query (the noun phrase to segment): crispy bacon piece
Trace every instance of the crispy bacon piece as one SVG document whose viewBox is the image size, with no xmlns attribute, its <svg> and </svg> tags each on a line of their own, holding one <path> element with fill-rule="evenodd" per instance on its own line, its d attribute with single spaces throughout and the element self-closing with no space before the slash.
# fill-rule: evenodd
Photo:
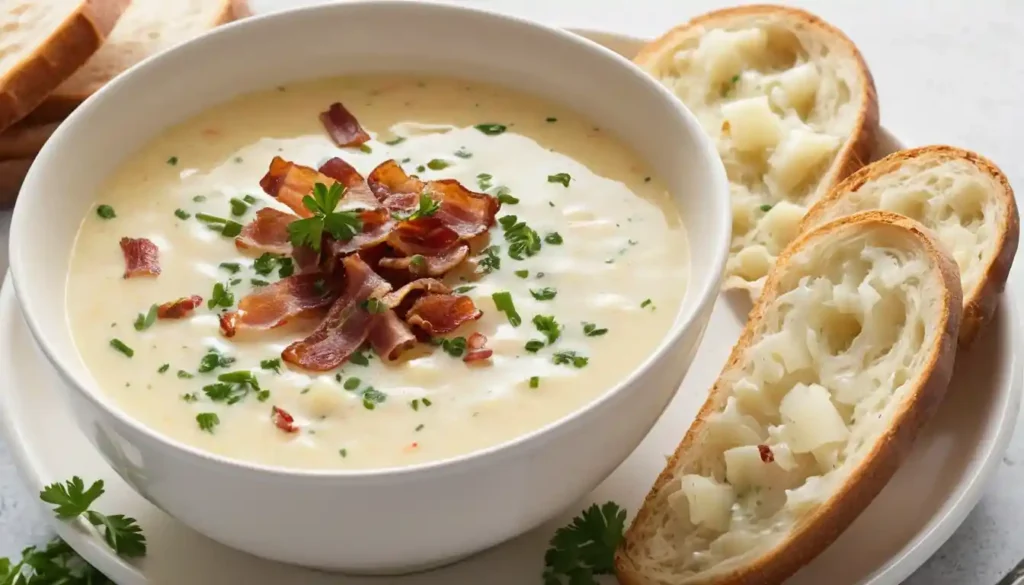
<svg viewBox="0 0 1024 585">
<path fill-rule="evenodd" d="M 272 406 L 271 419 L 275 426 L 285 432 L 290 433 L 298 432 L 299 428 L 294 422 L 294 417 L 286 411 L 276 406 Z"/>
<path fill-rule="evenodd" d="M 302 201 L 305 196 L 310 194 L 315 184 L 319 182 L 329 186 L 335 181 L 311 168 L 295 164 L 276 155 L 272 160 L 268 171 L 259 183 L 264 192 L 285 204 L 301 217 L 312 217 L 312 212 L 303 205 Z"/>
<path fill-rule="evenodd" d="M 415 346 L 417 339 L 410 329 L 398 316 L 393 310 L 388 310 L 383 313 L 374 315 L 369 334 L 370 345 L 377 354 L 389 360 L 397 359 L 401 353 Z"/>
<path fill-rule="evenodd" d="M 367 339 L 374 316 L 362 307 L 363 302 L 372 297 L 380 297 L 390 291 L 391 285 L 377 274 L 355 254 L 344 258 L 342 262 L 346 281 L 344 291 L 331 307 L 327 315 L 312 334 L 303 340 L 291 344 L 282 353 L 282 358 L 288 363 L 313 371 L 326 371 L 336 368 L 346 361 Z"/>
<path fill-rule="evenodd" d="M 757 446 L 761 460 L 765 463 L 770 463 L 774 462 L 774 455 L 770 447 L 764 444 L 761 444 Z"/>
<path fill-rule="evenodd" d="M 428 182 L 428 187 L 433 198 L 439 201 L 439 209 L 433 217 L 440 220 L 447 227 L 458 233 L 462 239 L 468 239 L 486 232 L 495 222 L 495 217 L 501 205 L 496 197 L 483 193 L 472 192 L 452 178 Z"/>
<path fill-rule="evenodd" d="M 399 289 L 385 295 L 381 299 L 384 304 L 390 308 L 395 309 L 404 304 L 412 297 L 414 298 L 422 293 L 447 294 L 451 292 L 449 287 L 442 282 L 432 278 L 422 278 L 404 285 Z M 413 292 L 418 294 L 413 296 Z"/>
<path fill-rule="evenodd" d="M 126 279 L 139 276 L 158 276 L 161 271 L 159 264 L 159 249 L 153 242 L 145 238 L 133 238 L 123 237 L 119 242 L 124 256 L 126 267 L 123 277 Z"/>
<path fill-rule="evenodd" d="M 326 281 L 323 275 L 315 273 L 293 275 L 261 288 L 241 299 L 237 311 L 222 314 L 220 318 L 221 332 L 227 337 L 232 337 L 240 329 L 270 329 L 283 325 L 292 319 L 311 315 L 330 306 L 337 297 L 337 287 Z"/>
<path fill-rule="evenodd" d="M 415 276 L 442 276 L 460 264 L 469 256 L 469 245 L 463 244 L 434 256 L 415 255 L 398 258 L 382 258 L 379 263 L 382 267 L 401 270 L 407 270 Z"/>
<path fill-rule="evenodd" d="M 493 354 L 493 350 L 485 347 L 487 340 L 486 336 L 478 332 L 474 332 L 467 340 L 467 350 L 462 361 L 469 363 L 489 359 Z"/>
<path fill-rule="evenodd" d="M 406 321 L 411 325 L 419 328 L 429 335 L 434 336 L 444 334 L 453 331 L 463 324 L 480 318 L 483 314 L 474 304 L 471 297 L 447 294 L 428 294 L 418 299 L 409 310 L 406 316 Z"/>
<path fill-rule="evenodd" d="M 339 208 L 344 209 L 358 208 L 367 209 L 376 209 L 382 206 L 370 189 L 366 181 L 355 168 L 339 157 L 333 157 L 320 166 L 319 173 L 342 184 L 346 189 L 343 201 Z"/>
<path fill-rule="evenodd" d="M 265 207 L 257 211 L 254 219 L 245 226 L 239 236 L 235 238 L 236 247 L 242 250 L 250 250 L 285 255 L 289 255 L 293 252 L 287 225 L 300 218 L 298 216 L 269 207 Z"/>
<path fill-rule="evenodd" d="M 187 297 L 183 297 L 176 300 L 161 304 L 157 310 L 157 315 L 159 319 L 179 319 L 187 316 L 202 304 L 203 298 L 197 295 L 192 295 Z"/>
<path fill-rule="evenodd" d="M 417 196 L 423 191 L 425 186 L 424 182 L 416 177 L 410 177 L 395 160 L 389 159 L 376 167 L 369 175 L 367 181 L 369 187 L 378 200 L 386 203 L 391 196 L 397 194 L 413 194 Z M 389 208 L 393 210 L 401 209 L 406 210 L 414 208 L 417 202 L 417 197 L 407 197 L 393 200 Z M 405 207 L 398 207 L 400 203 Z"/>
<path fill-rule="evenodd" d="M 359 146 L 370 140 L 370 136 L 364 131 L 354 116 L 338 101 L 329 106 L 328 110 L 320 114 L 320 119 L 328 133 L 337 145 L 341 147 L 354 146 Z"/>
<path fill-rule="evenodd" d="M 441 254 L 455 246 L 459 240 L 459 235 L 448 227 L 439 219 L 435 217 L 426 217 L 408 221 L 399 222 L 395 229 L 390 233 L 387 242 L 391 247 L 405 255 L 410 256 L 417 255 L 432 256 Z"/>
</svg>

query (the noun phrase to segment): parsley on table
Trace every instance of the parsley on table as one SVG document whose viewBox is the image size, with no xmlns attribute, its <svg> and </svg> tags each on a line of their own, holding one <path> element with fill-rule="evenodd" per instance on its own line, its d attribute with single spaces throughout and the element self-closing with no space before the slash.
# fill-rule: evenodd
<svg viewBox="0 0 1024 585">
<path fill-rule="evenodd" d="M 538 331 L 546 337 L 549 345 L 554 343 L 560 337 L 561 327 L 557 322 L 554 316 L 546 315 L 534 315 L 532 321 Z"/>
<path fill-rule="evenodd" d="M 198 373 L 207 373 L 219 368 L 225 368 L 233 364 L 236 361 L 234 357 L 226 356 L 211 348 L 208 353 L 203 356 L 197 369 Z"/>
<path fill-rule="evenodd" d="M 563 238 L 559 233 L 555 232 L 551 232 L 544 237 L 544 241 L 549 244 L 556 245 L 561 245 L 563 242 Z"/>
<path fill-rule="evenodd" d="M 134 356 L 134 350 L 119 339 L 115 338 L 110 340 L 109 344 L 117 351 L 125 355 L 126 357 L 131 358 Z"/>
<path fill-rule="evenodd" d="M 345 191 L 344 187 L 339 183 L 332 184 L 329 188 L 322 183 L 315 183 L 312 195 L 307 195 L 302 199 L 303 204 L 314 216 L 300 219 L 288 224 L 288 231 L 292 244 L 298 246 L 306 245 L 315 250 L 320 249 L 323 234 L 325 231 L 337 240 L 342 241 L 350 240 L 363 229 L 359 210 L 335 211 Z"/>
<path fill-rule="evenodd" d="M 269 359 L 261 360 L 260 367 L 265 370 L 271 370 L 276 373 L 280 373 L 281 369 L 282 363 L 280 358 Z"/>
<path fill-rule="evenodd" d="M 157 304 L 153 304 L 146 313 L 139 313 L 134 322 L 134 327 L 138 332 L 147 329 L 155 323 L 157 316 L 158 308 Z"/>
<path fill-rule="evenodd" d="M 571 180 L 571 176 L 567 173 L 556 173 L 558 174 L 550 175 L 546 178 L 549 183 L 556 183 L 561 184 L 565 187 L 569 186 Z"/>
<path fill-rule="evenodd" d="M 96 207 L 96 212 L 99 217 L 103 219 L 112 219 L 116 217 L 116 213 L 113 207 L 109 205 L 103 204 Z"/>
<path fill-rule="evenodd" d="M 499 218 L 499 222 L 504 230 L 504 238 L 509 244 L 508 256 L 519 261 L 534 255 L 541 250 L 541 240 L 538 234 L 524 222 L 519 222 L 516 215 L 508 215 Z"/>
<path fill-rule="evenodd" d="M 511 294 L 506 291 L 500 291 L 492 294 L 492 298 L 498 311 L 505 313 L 510 324 L 514 327 L 518 327 L 522 321 L 521 317 L 516 310 Z"/>
<path fill-rule="evenodd" d="M 213 309 L 219 306 L 225 308 L 229 308 L 233 306 L 235 300 L 234 295 L 224 283 L 217 282 L 213 287 L 210 299 L 206 302 L 209 309 Z"/>
<path fill-rule="evenodd" d="M 112 583 L 105 576 L 79 556 L 66 542 L 58 537 L 53 539 L 42 550 L 33 545 L 22 550 L 22 559 L 14 564 L 7 558 L 0 558 L 0 585 L 40 585 L 61 584 L 106 585 Z"/>
<path fill-rule="evenodd" d="M 417 209 L 407 214 L 393 213 L 392 216 L 400 221 L 412 221 L 418 219 L 435 215 L 438 211 L 440 207 L 439 203 L 431 198 L 426 192 L 419 194 Z"/>
<path fill-rule="evenodd" d="M 489 274 L 495 270 L 499 270 L 501 266 L 501 259 L 499 255 L 501 250 L 499 245 L 493 245 L 484 249 L 482 252 L 483 257 L 479 259 L 477 263 L 483 270 L 484 274 Z"/>
<path fill-rule="evenodd" d="M 543 301 L 550 300 L 554 299 L 557 294 L 557 289 L 550 287 L 546 287 L 539 289 L 529 289 L 532 296 L 537 300 Z"/>
<path fill-rule="evenodd" d="M 123 557 L 138 557 L 146 554 L 146 539 L 135 519 L 121 515 L 105 515 L 89 508 L 104 492 L 104 485 L 102 480 L 95 481 L 88 489 L 81 478 L 75 476 L 63 484 L 58 482 L 47 486 L 40 492 L 40 500 L 55 506 L 54 511 L 59 519 L 66 520 L 82 516 L 92 525 L 100 528 L 105 542 L 114 552 Z"/>
<path fill-rule="evenodd" d="M 571 365 L 577 368 L 583 368 L 588 364 L 589 358 L 577 355 L 576 351 L 564 351 L 553 354 L 552 362 L 557 365 Z"/>
<path fill-rule="evenodd" d="M 584 334 L 589 337 L 601 336 L 608 332 L 608 328 L 599 328 L 596 324 L 587 322 L 583 322 L 582 325 Z"/>
<path fill-rule="evenodd" d="M 206 412 L 204 413 L 200 413 L 196 415 L 196 420 L 198 425 L 201 430 L 212 434 L 216 426 L 220 424 L 219 416 L 215 413 Z"/>
<path fill-rule="evenodd" d="M 488 136 L 500 135 L 506 131 L 507 127 L 501 124 L 487 123 L 489 124 L 479 124 L 474 126 L 474 128 Z"/>
<path fill-rule="evenodd" d="M 549 547 L 545 554 L 545 565 L 543 576 L 545 585 L 569 584 L 574 585 L 596 585 L 595 575 L 612 573 L 614 569 L 614 554 L 624 536 L 626 511 L 613 502 L 607 502 L 600 506 L 593 504 L 573 519 L 571 523 L 557 530 L 549 543 Z"/>
</svg>

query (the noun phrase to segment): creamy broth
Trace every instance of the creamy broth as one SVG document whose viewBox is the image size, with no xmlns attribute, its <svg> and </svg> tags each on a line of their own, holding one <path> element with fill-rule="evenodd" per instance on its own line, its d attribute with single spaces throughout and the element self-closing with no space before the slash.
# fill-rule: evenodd
<svg viewBox="0 0 1024 585">
<path fill-rule="evenodd" d="M 672 326 L 684 294 L 689 266 L 684 226 L 664 187 L 634 155 L 597 126 L 566 109 L 507 89 L 444 79 L 361 77 L 303 83 L 243 97 L 211 109 L 167 132 L 130 157 L 99 191 L 97 205 L 109 205 L 117 216 L 105 220 L 92 210 L 84 220 L 72 256 L 67 297 L 70 324 L 80 355 L 99 387 L 130 415 L 159 432 L 196 447 L 233 458 L 293 468 L 381 468 L 448 458 L 510 440 L 573 412 L 612 388 L 647 358 Z M 491 228 L 491 243 L 501 246 L 501 269 L 474 277 L 473 258 L 445 280 L 452 286 L 474 286 L 466 292 L 485 315 L 446 337 L 483 333 L 495 355 L 487 362 L 469 364 L 425 343 L 389 363 L 367 350 L 369 365 L 348 364 L 330 373 L 309 373 L 282 364 L 280 373 L 261 368 L 260 361 L 279 358 L 284 346 L 309 334 L 317 322 L 295 322 L 278 329 L 224 338 L 218 328 L 218 312 L 205 305 L 215 284 L 240 280 L 231 289 L 236 302 L 253 289 L 251 279 L 276 280 L 278 274 L 256 275 L 252 255 L 237 250 L 234 242 L 195 218 L 197 212 L 248 222 L 261 206 L 285 208 L 257 185 L 274 155 L 314 168 L 333 155 L 345 159 L 364 175 L 390 157 L 424 179 L 453 178 L 475 191 L 506 186 L 519 203 L 504 203 L 498 217 L 514 213 L 543 236 L 556 231 L 564 241 L 521 261 L 509 257 L 500 226 Z M 325 133 L 317 115 L 335 100 L 344 103 L 373 138 L 364 148 L 338 148 Z M 251 369 L 269 395 L 264 402 L 252 394 L 232 405 L 212 401 L 201 390 L 222 372 Z M 161 274 L 155 278 L 122 278 L 126 266 L 118 242 L 124 236 L 149 239 L 159 247 Z M 199 294 L 205 301 L 188 319 L 159 321 L 139 332 L 132 323 L 152 305 Z M 555 344 L 532 353 L 523 348 L 530 339 L 545 339 L 531 321 L 535 315 L 553 315 L 564 328 Z M 509 290 L 523 322 L 516 328 L 495 308 L 492 293 Z M 196 371 L 201 359 L 212 347 L 236 360 L 231 366 L 205 374 Z M 271 423 L 272 405 L 292 414 L 301 431 L 286 434 Z M 588 359 L 584 367 L 554 363 L 553 354 L 569 350 Z M 257 200 L 241 217 L 231 217 L 230 199 L 249 195 Z M 208 431 L 200 430 L 196 416 L 215 412 L 220 423 Z M 369 409 L 362 394 L 369 385 L 387 397 Z M 507 125 L 505 133 L 490 136 L 473 127 L 486 122 Z M 558 292 L 552 300 L 537 300 L 531 293 L 549 286 Z M 135 351 L 130 358 L 109 345 L 116 338 Z M 450 165 L 438 171 L 425 166 L 435 158 Z M 241 265 L 236 275 L 219 266 L 224 262 Z M 568 187 L 557 178 L 569 174 Z"/>
</svg>

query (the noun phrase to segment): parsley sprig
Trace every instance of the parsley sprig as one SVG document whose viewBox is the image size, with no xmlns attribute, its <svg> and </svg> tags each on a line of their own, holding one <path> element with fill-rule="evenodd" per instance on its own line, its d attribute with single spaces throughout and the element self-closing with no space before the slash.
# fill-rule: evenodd
<svg viewBox="0 0 1024 585">
<path fill-rule="evenodd" d="M 544 585 L 597 585 L 594 575 L 613 573 L 614 567 L 614 554 L 624 535 L 626 511 L 612 501 L 599 506 L 595 503 L 573 519 L 571 523 L 557 530 L 550 542 L 545 557 L 545 568 L 543 574 Z"/>
<path fill-rule="evenodd" d="M 391 215 L 399 221 L 412 221 L 418 219 L 435 215 L 438 211 L 440 207 L 439 203 L 433 199 L 425 191 L 419 195 L 417 208 L 408 214 L 403 214 L 396 212 Z"/>
<path fill-rule="evenodd" d="M 0 558 L 0 585 L 48 585 L 52 584 L 83 585 L 105 585 L 113 583 L 78 555 L 68 544 L 58 537 L 53 539 L 42 550 L 33 545 L 23 550 L 21 560 L 17 563 L 13 563 L 7 558 Z"/>
<path fill-rule="evenodd" d="M 509 244 L 508 256 L 519 261 L 534 255 L 541 250 L 541 239 L 537 232 L 524 222 L 519 221 L 516 215 L 507 215 L 499 218 L 499 222 L 504 230 L 504 238 Z"/>
<path fill-rule="evenodd" d="M 339 183 L 335 183 L 328 187 L 322 183 L 315 183 L 312 195 L 307 195 L 302 199 L 303 204 L 314 216 L 298 220 L 287 225 L 291 243 L 296 246 L 307 246 L 318 251 L 325 231 L 339 241 L 349 241 L 363 229 L 359 210 L 335 211 L 345 191 L 344 187 Z"/>
<path fill-rule="evenodd" d="M 58 519 L 69 520 L 83 515 L 90 524 L 99 528 L 107 545 L 121 557 L 138 557 L 146 554 L 146 539 L 135 519 L 118 514 L 114 515 L 106 515 L 91 509 L 92 504 L 104 493 L 104 484 L 102 480 L 95 481 L 87 489 L 81 477 L 76 476 L 62 484 L 58 482 L 47 486 L 40 492 L 40 500 L 55 506 L 54 511 Z"/>
</svg>

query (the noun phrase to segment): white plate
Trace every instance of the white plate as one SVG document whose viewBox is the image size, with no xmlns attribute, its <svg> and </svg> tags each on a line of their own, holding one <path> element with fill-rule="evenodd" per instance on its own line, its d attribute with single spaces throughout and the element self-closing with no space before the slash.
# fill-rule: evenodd
<svg viewBox="0 0 1024 585">
<path fill-rule="evenodd" d="M 524 536 L 450 567 L 406 577 L 364 578 L 330 575 L 254 558 L 219 545 L 182 526 L 132 491 L 88 444 L 57 395 L 58 379 L 30 338 L 11 285 L 0 293 L 0 419 L 19 468 L 31 491 L 78 474 L 87 480 L 104 479 L 108 489 L 98 508 L 137 517 L 150 542 L 148 557 L 134 565 L 113 556 L 101 541 L 81 527 L 52 520 L 56 531 L 90 562 L 120 585 L 157 584 L 337 585 L 346 584 L 447 585 L 453 583 L 481 583 L 509 585 L 540 583 L 544 552 L 552 532 L 589 503 L 615 500 L 633 512 L 697 411 L 741 329 L 744 306 L 725 296 L 720 297 L 696 360 L 674 401 L 638 449 L 585 500 L 561 517 Z M 1007 292 L 991 326 L 982 334 L 971 351 L 961 356 L 945 403 L 919 439 L 907 461 L 875 501 L 831 547 L 789 581 L 792 585 L 847 584 L 895 585 L 912 573 L 954 532 L 980 497 L 984 483 L 996 468 L 1012 433 L 1021 396 L 1020 342 L 1012 294 Z M 634 54 L 641 41 L 605 33 L 585 33 L 625 55 Z M 884 133 L 879 156 L 900 147 L 891 135 Z"/>
</svg>

